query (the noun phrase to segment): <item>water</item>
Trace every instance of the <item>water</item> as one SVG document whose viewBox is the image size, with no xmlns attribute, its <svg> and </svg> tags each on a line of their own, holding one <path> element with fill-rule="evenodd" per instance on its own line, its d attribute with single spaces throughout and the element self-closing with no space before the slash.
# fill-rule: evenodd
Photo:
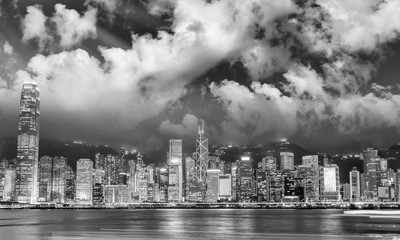
<svg viewBox="0 0 400 240">
<path fill-rule="evenodd" d="M 115 239 L 325 239 L 400 239 L 400 226 L 397 231 L 379 231 L 378 225 L 369 226 L 365 219 L 343 216 L 341 210 L 299 210 L 235 209 L 155 209 L 123 210 L 0 210 L 0 240 L 19 239 L 104 239 L 110 240 Z"/>
</svg>

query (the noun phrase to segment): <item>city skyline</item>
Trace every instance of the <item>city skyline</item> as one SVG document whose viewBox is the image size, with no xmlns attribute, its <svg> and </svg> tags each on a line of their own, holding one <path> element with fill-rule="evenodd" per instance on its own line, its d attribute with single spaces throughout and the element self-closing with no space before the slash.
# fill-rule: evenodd
<svg viewBox="0 0 400 240">
<path fill-rule="evenodd" d="M 227 1 L 160 1 L 154 0 L 138 1 L 73 0 L 65 2 L 19 1 L 15 3 L 7 1 L 1 3 L 0 66 L 0 136 L 15 136 L 18 114 L 19 90 L 25 80 L 35 80 L 41 88 L 42 139 L 80 140 L 93 144 L 106 144 L 138 149 L 142 151 L 158 148 L 166 149 L 170 138 L 180 138 L 186 141 L 196 136 L 198 121 L 206 120 L 210 144 L 228 144 L 248 145 L 272 142 L 285 138 L 315 152 L 356 152 L 367 146 L 385 147 L 399 141 L 400 113 L 397 82 L 400 71 L 396 66 L 400 63 L 400 46 L 398 40 L 400 22 L 394 9 L 399 7 L 397 1 L 354 1 L 350 3 L 315 1 L 284 1 L 266 4 L 258 0 L 234 3 Z"/>
</svg>

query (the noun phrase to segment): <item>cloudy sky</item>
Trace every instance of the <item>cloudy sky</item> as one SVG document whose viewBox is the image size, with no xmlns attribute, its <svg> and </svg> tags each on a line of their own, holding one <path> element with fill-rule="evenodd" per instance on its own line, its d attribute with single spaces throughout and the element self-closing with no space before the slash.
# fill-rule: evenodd
<svg viewBox="0 0 400 240">
<path fill-rule="evenodd" d="M 24 81 L 32 79 L 38 83 L 41 91 L 41 138 L 80 140 L 95 144 L 109 144 L 115 146 L 136 147 L 143 150 L 166 146 L 168 138 L 183 138 L 187 146 L 193 145 L 199 119 L 205 119 L 211 144 L 243 144 L 266 143 L 286 138 L 314 151 L 359 151 L 366 145 L 386 147 L 400 140 L 400 117 L 400 0 L 354 0 L 248 0 L 244 1 L 226 0 L 50 0 L 0 0 L 0 136 L 16 136 L 20 90 Z"/>
</svg>

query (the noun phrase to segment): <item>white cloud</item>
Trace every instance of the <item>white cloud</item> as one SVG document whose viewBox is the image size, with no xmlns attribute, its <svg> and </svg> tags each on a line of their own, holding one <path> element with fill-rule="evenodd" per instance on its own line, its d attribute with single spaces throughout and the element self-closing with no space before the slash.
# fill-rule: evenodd
<svg viewBox="0 0 400 240">
<path fill-rule="evenodd" d="M 39 50 L 43 51 L 50 47 L 55 41 L 55 39 L 60 39 L 57 43 L 64 49 L 69 49 L 78 44 L 82 41 L 89 38 L 97 38 L 96 24 L 97 9 L 89 8 L 83 15 L 79 14 L 75 9 L 66 9 L 65 5 L 59 4 L 55 4 L 55 13 L 51 18 L 45 17 L 40 5 L 28 6 L 27 9 L 28 14 L 23 18 L 22 23 L 23 37 L 22 41 L 26 42 L 30 40 L 36 40 L 39 46 Z M 51 26 L 54 23 L 56 27 L 53 31 Z"/>
<path fill-rule="evenodd" d="M 13 54 L 14 50 L 12 46 L 9 42 L 6 41 L 4 45 L 3 44 L 3 49 L 6 54 L 11 55 Z"/>
<path fill-rule="evenodd" d="M 192 139 L 196 137 L 198 128 L 199 120 L 195 115 L 190 114 L 186 114 L 183 118 L 181 123 L 177 124 L 173 124 L 170 120 L 166 120 L 161 123 L 158 130 L 162 134 L 166 135 L 170 135 L 182 138 L 190 138 Z"/>
<path fill-rule="evenodd" d="M 38 43 L 40 51 L 44 49 L 46 43 L 52 39 L 48 33 L 46 28 L 46 24 L 47 18 L 43 13 L 41 6 L 36 5 L 34 6 L 28 6 L 27 11 L 28 13 L 22 21 L 22 25 L 23 35 L 22 41 L 36 40 Z"/>
<path fill-rule="evenodd" d="M 79 43 L 83 40 L 89 38 L 96 38 L 97 35 L 96 30 L 96 20 L 97 10 L 93 8 L 89 8 L 82 16 L 75 10 L 67 9 L 66 10 L 65 5 L 59 4 L 55 4 L 55 13 L 52 19 L 56 24 L 58 34 L 61 38 L 60 44 L 64 48 L 68 49 L 75 45 Z"/>
</svg>

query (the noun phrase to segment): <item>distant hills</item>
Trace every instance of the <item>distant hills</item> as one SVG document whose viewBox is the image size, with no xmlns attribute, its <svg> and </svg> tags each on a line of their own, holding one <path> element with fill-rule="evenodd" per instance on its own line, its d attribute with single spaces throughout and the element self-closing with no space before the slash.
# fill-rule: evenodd
<svg viewBox="0 0 400 240">
<path fill-rule="evenodd" d="M 107 154 L 118 154 L 113 148 L 106 146 L 99 146 L 82 143 L 76 143 L 69 141 L 53 140 L 45 139 L 41 139 L 39 143 L 39 157 L 47 155 L 52 157 L 57 156 L 65 156 L 68 160 L 68 164 L 74 169 L 76 169 L 76 162 L 81 158 L 89 158 L 93 160 L 96 153 Z M 8 137 L 0 139 L 0 159 L 11 159 L 16 158 L 17 144 L 17 140 L 18 139 Z"/>
<path fill-rule="evenodd" d="M 233 162 L 241 158 L 239 157 L 246 152 L 250 152 L 254 161 L 254 167 L 256 167 L 256 163 L 266 156 L 274 156 L 277 160 L 277 164 L 280 164 L 279 152 L 293 152 L 295 157 L 295 165 L 300 165 L 302 162 L 302 156 L 309 155 L 318 155 L 320 164 L 323 162 L 323 155 L 309 151 L 295 143 L 285 142 L 277 142 L 264 145 L 258 145 L 247 147 L 232 146 L 228 147 L 210 146 L 210 153 L 219 155 L 221 159 L 227 162 Z M 109 146 L 99 145 L 92 145 L 85 143 L 80 143 L 68 141 L 57 140 L 41 139 L 39 147 L 39 156 L 65 156 L 68 160 L 68 164 L 74 169 L 76 169 L 76 163 L 79 158 L 89 158 L 93 160 L 96 153 L 100 153 L 105 155 L 110 154 L 116 155 L 117 151 Z M 360 157 L 339 155 L 330 157 L 330 163 L 334 163 L 338 165 L 340 169 L 340 178 L 341 182 L 349 182 L 349 172 L 355 166 L 361 172 L 363 172 L 363 163 Z M 396 169 L 400 169 L 400 144 L 396 144 L 386 149 L 379 149 L 379 155 L 387 159 L 389 168 Z M 5 137 L 0 139 L 0 159 L 11 159 L 16 158 L 17 140 L 16 138 Z M 143 153 L 143 159 L 146 164 L 154 163 L 158 166 L 163 166 L 166 162 L 166 150 L 159 149 Z M 135 156 L 130 156 L 130 158 L 135 158 Z"/>
</svg>

